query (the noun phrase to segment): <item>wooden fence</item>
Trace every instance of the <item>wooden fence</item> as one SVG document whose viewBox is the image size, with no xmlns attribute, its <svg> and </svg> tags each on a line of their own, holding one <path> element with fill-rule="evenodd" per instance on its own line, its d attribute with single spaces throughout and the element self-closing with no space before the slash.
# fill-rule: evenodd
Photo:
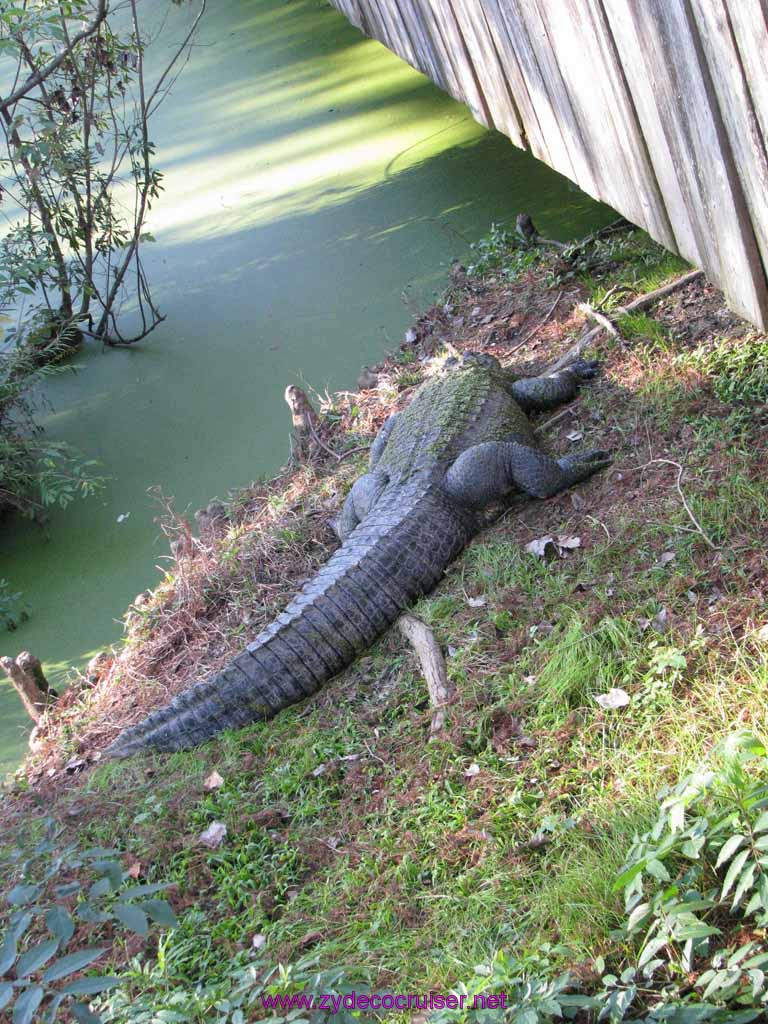
<svg viewBox="0 0 768 1024">
<path fill-rule="evenodd" d="M 361 31 L 378 40 L 469 107 L 478 122 L 493 127 L 641 227 L 659 242 L 702 269 L 724 292 L 732 308 L 763 328 L 768 327 L 768 0 L 330 0 Z"/>
</svg>

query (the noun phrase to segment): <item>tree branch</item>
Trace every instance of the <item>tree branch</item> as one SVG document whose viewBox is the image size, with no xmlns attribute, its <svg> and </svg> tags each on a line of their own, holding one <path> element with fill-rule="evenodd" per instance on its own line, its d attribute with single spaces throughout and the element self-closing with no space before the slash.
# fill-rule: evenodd
<svg viewBox="0 0 768 1024">
<path fill-rule="evenodd" d="M 69 44 L 55 57 L 42 68 L 37 71 L 5 99 L 0 98 L 0 113 L 6 114 L 21 99 L 47 79 L 70 55 L 79 43 L 95 33 L 107 16 L 108 11 L 107 6 L 108 0 L 99 0 L 96 16 L 93 21 L 74 37 Z"/>
</svg>

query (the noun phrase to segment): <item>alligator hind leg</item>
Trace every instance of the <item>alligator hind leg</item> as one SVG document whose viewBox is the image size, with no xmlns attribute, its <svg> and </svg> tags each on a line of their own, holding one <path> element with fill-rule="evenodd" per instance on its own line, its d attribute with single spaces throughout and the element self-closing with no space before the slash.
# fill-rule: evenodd
<svg viewBox="0 0 768 1024">
<path fill-rule="evenodd" d="M 548 376 L 525 378 L 514 381 L 508 388 L 511 395 L 526 412 L 549 409 L 574 398 L 582 381 L 594 378 L 598 369 L 598 361 L 578 360 L 569 366 Z"/>
<path fill-rule="evenodd" d="M 353 485 L 347 497 L 341 512 L 333 525 L 336 533 L 343 542 L 363 519 L 379 498 L 389 482 L 388 476 L 382 472 L 373 472 L 365 474 L 357 479 Z"/>
<path fill-rule="evenodd" d="M 394 413 L 384 422 L 377 435 L 373 443 L 370 451 L 369 462 L 370 469 L 373 470 L 381 457 L 383 453 L 392 430 L 400 413 Z"/>
<path fill-rule="evenodd" d="M 470 448 L 460 455 L 446 473 L 443 485 L 449 496 L 463 506 L 479 510 L 502 499 L 515 487 L 535 497 L 547 498 L 584 479 L 610 464 L 611 458 L 607 452 L 599 450 L 553 459 L 540 450 L 515 442 L 486 442 Z"/>
</svg>

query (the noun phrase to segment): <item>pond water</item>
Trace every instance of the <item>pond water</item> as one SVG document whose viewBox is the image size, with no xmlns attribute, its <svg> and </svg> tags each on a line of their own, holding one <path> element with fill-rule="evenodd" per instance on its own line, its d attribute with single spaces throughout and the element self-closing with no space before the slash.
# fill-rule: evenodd
<svg viewBox="0 0 768 1024">
<path fill-rule="evenodd" d="M 158 243 L 146 250 L 149 275 L 167 322 L 133 350 L 104 351 L 91 344 L 77 358 L 78 372 L 55 378 L 46 386 L 52 409 L 43 421 L 51 438 L 66 440 L 101 463 L 109 483 L 101 495 L 52 516 L 46 533 L 26 522 L 4 521 L 0 538 L 0 573 L 30 604 L 30 619 L 15 632 L 3 634 L 0 655 L 29 649 L 41 658 L 54 681 L 121 636 L 120 616 L 136 594 L 156 582 L 168 548 L 153 520 L 157 510 L 146 489 L 159 483 L 180 510 L 194 509 L 279 467 L 287 456 L 290 418 L 282 396 L 287 383 L 302 382 L 320 390 L 353 387 L 362 364 L 374 362 L 399 344 L 410 318 L 442 289 L 452 257 L 467 257 L 469 243 L 487 232 L 490 224 L 527 210 L 545 234 L 566 238 L 584 233 L 614 216 L 500 136 L 476 126 L 467 112 L 377 43 L 367 40 L 321 0 L 215 0 L 205 17 L 189 64 L 153 125 L 166 189 L 150 220 Z M 25 748 L 28 722 L 6 682 L 0 683 L 0 775 L 16 765 Z M 157 47 L 182 34 L 190 9 L 175 8 Z"/>
</svg>

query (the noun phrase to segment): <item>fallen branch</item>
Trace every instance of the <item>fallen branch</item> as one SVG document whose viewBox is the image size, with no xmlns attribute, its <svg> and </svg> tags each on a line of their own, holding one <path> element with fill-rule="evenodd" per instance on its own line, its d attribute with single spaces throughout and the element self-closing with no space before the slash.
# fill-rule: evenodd
<svg viewBox="0 0 768 1024">
<path fill-rule="evenodd" d="M 582 334 L 581 338 L 558 360 L 543 371 L 541 375 L 550 375 L 566 367 L 580 357 L 583 352 L 593 340 L 605 329 L 599 325 Z"/>
<path fill-rule="evenodd" d="M 684 275 L 665 285 L 634 300 L 625 306 L 617 308 L 614 315 L 623 316 L 647 308 L 673 292 L 689 284 L 703 276 L 703 271 L 697 270 Z M 597 326 L 582 334 L 581 338 L 559 359 L 553 364 L 544 370 L 542 375 L 552 374 L 565 367 L 580 357 L 589 344 L 597 338 L 602 331 L 607 328 L 600 321 Z M 598 314 L 593 318 L 598 319 Z"/>
<path fill-rule="evenodd" d="M 432 631 L 424 622 L 409 613 L 405 613 L 398 619 L 397 624 L 402 634 L 411 644 L 418 658 L 427 683 L 430 702 L 434 710 L 430 727 L 430 737 L 434 737 L 444 728 L 446 717 L 446 708 L 452 697 L 452 691 L 448 682 L 444 657 Z"/>
<path fill-rule="evenodd" d="M 609 318 L 587 303 L 580 303 L 576 309 L 581 312 L 589 319 L 593 321 L 600 326 L 615 338 L 621 341 L 621 335 Z"/>
<path fill-rule="evenodd" d="M 625 306 L 618 307 L 614 314 L 620 316 L 632 313 L 646 308 L 685 286 L 701 278 L 704 274 L 704 270 L 694 270 L 651 292 L 642 295 Z"/>
<path fill-rule="evenodd" d="M 557 423 L 568 415 L 572 415 L 576 404 L 572 402 L 542 424 L 536 427 L 537 432 L 544 432 L 548 430 Z"/>
<path fill-rule="evenodd" d="M 15 660 L 9 657 L 0 657 L 0 665 L 18 694 L 26 711 L 32 720 L 37 724 L 49 706 L 58 696 L 48 683 L 39 660 L 27 651 L 22 651 Z"/>
</svg>

